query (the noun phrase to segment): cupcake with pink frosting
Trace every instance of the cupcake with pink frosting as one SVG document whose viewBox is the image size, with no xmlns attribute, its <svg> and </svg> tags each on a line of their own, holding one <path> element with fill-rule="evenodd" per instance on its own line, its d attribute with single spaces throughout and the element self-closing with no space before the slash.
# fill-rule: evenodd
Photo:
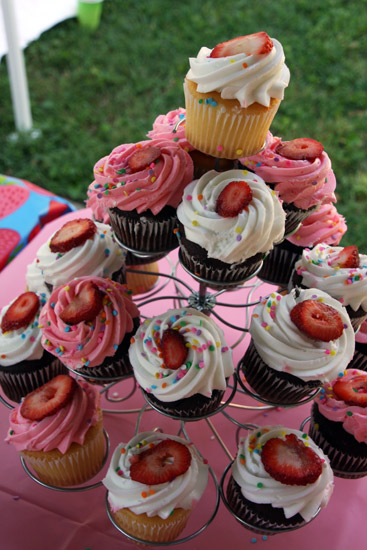
<svg viewBox="0 0 367 550">
<path fill-rule="evenodd" d="M 109 215 L 111 225 L 119 241 L 127 248 L 140 253 L 165 252 L 178 246 L 177 236 L 173 233 L 176 222 L 176 209 L 182 198 L 184 187 L 193 180 L 193 162 L 188 152 L 175 142 L 164 139 L 154 139 L 131 144 L 119 145 L 106 157 L 97 162 L 94 169 L 95 180 L 89 187 L 89 199 L 85 202 L 97 216 L 103 212 Z"/>
<path fill-rule="evenodd" d="M 318 446 L 326 453 L 336 476 L 347 478 L 359 478 L 367 475 L 367 373 L 356 369 L 349 369 L 339 374 L 339 377 L 324 385 L 320 395 L 313 405 L 309 434 Z"/>
<path fill-rule="evenodd" d="M 334 192 L 336 185 L 335 177 L 331 166 L 331 162 L 321 143 L 309 138 L 300 138 L 290 141 L 284 141 L 280 138 L 274 136 L 269 132 L 267 136 L 265 147 L 262 151 L 255 155 L 240 160 L 244 165 L 259 176 L 278 193 L 283 203 L 283 207 L 287 214 L 285 235 L 289 234 L 296 229 L 298 225 L 322 203 L 328 203 L 337 201 Z"/>
<path fill-rule="evenodd" d="M 358 331 L 355 336 L 355 352 L 352 361 L 349 363 L 348 368 L 353 368 L 365 371 L 367 371 L 367 319 L 361 325 Z"/>
<path fill-rule="evenodd" d="M 92 379 L 121 377 L 131 374 L 132 370 L 128 357 L 128 349 L 130 345 L 130 340 L 139 326 L 139 311 L 127 293 L 126 287 L 110 280 L 97 277 L 80 277 L 54 290 L 49 300 L 42 310 L 40 317 L 40 324 L 42 332 L 42 344 L 44 348 L 57 357 L 66 367 L 83 375 L 90 375 Z"/>
<path fill-rule="evenodd" d="M 12 444 L 31 467 L 42 482 L 58 487 L 78 485 L 92 478 L 102 466 L 105 450 L 99 392 L 95 387 L 81 380 L 77 381 L 68 375 L 59 375 L 28 395 L 24 399 L 10 414 L 10 427 L 5 441 Z"/>
<path fill-rule="evenodd" d="M 322 242 L 331 245 L 338 245 L 341 239 L 347 230 L 347 226 L 344 217 L 338 213 L 336 207 L 331 203 L 321 205 L 303 221 L 297 231 L 275 246 L 263 262 L 263 266 L 258 275 L 259 278 L 270 283 L 286 286 L 290 280 L 295 263 L 301 256 L 305 248 L 311 248 Z"/>
</svg>

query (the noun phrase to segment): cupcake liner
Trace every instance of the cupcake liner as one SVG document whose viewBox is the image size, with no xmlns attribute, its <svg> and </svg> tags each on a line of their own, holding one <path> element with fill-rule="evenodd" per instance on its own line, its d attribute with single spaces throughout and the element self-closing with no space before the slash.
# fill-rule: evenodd
<svg viewBox="0 0 367 550">
<path fill-rule="evenodd" d="M 281 404 L 294 404 L 308 396 L 321 385 L 321 381 L 304 381 L 291 374 L 277 371 L 264 363 L 256 349 L 252 339 L 243 359 L 243 365 L 242 369 L 248 384 L 260 397 L 271 402 Z"/>
<path fill-rule="evenodd" d="M 59 374 L 68 374 L 67 368 L 61 363 L 59 359 L 45 351 L 42 357 L 39 361 L 25 361 L 20 365 L 16 367 L 0 368 L 0 384 L 5 395 L 14 402 L 19 403 L 22 398 L 47 382 Z"/>
<path fill-rule="evenodd" d="M 296 528 L 305 525 L 306 522 L 299 513 L 290 518 L 286 518 L 281 508 L 275 508 L 270 504 L 259 504 L 251 502 L 242 495 L 241 488 L 231 475 L 227 487 L 227 501 L 231 509 L 235 515 L 250 525 L 248 528 L 254 531 L 261 533 L 261 529 L 269 529 L 280 530 L 292 527 Z"/>
<path fill-rule="evenodd" d="M 148 517 L 145 513 L 137 515 L 127 508 L 118 510 L 112 514 L 114 520 L 119 527 L 128 533 L 138 538 L 151 542 L 156 542 L 160 543 L 173 541 L 178 537 L 185 527 L 192 510 L 185 510 L 181 508 L 175 509 L 172 514 L 167 519 L 163 519 L 158 516 Z"/>
<path fill-rule="evenodd" d="M 220 405 L 225 392 L 221 390 L 213 390 L 211 398 L 206 397 L 200 394 L 196 394 L 188 398 L 178 400 L 170 402 L 165 402 L 161 401 L 151 394 L 142 389 L 142 391 L 147 401 L 160 411 L 165 414 L 177 417 L 190 419 L 205 416 L 216 410 Z"/>
<path fill-rule="evenodd" d="M 300 223 L 301 223 L 312 213 L 320 206 L 320 202 L 306 210 L 301 209 L 289 203 L 283 202 L 282 206 L 286 214 L 285 227 L 285 234 L 288 234 L 296 230 Z"/>
<path fill-rule="evenodd" d="M 285 239 L 285 240 L 278 244 L 274 245 L 274 247 L 265 258 L 257 277 L 265 282 L 278 285 L 287 286 L 291 278 L 295 263 L 299 258 L 302 253 L 302 248 L 295 246 Z"/>
<path fill-rule="evenodd" d="M 22 451 L 21 454 L 29 466 L 33 469 L 37 476 L 42 482 L 59 487 L 78 485 L 87 481 L 93 477 L 100 469 L 102 465 L 105 453 L 105 448 L 102 421 L 101 419 L 96 426 L 90 428 L 86 435 L 84 444 L 73 443 L 69 449 L 64 455 L 56 449 L 43 453 L 40 451 Z"/>
<path fill-rule="evenodd" d="M 174 208 L 166 207 L 167 215 L 161 212 L 157 216 L 153 216 L 150 212 L 143 213 L 139 216 L 135 211 L 131 212 L 121 211 L 117 207 L 109 209 L 111 225 L 117 237 L 121 243 L 134 250 L 145 252 L 163 252 L 174 249 L 178 246 L 178 241 L 174 231 L 177 221 Z"/>
<path fill-rule="evenodd" d="M 367 372 L 367 355 L 366 355 L 362 353 L 356 348 L 352 361 L 348 364 L 347 369 L 356 369 L 361 370 Z"/>
<path fill-rule="evenodd" d="M 130 266 L 140 273 L 133 273 L 127 272 L 126 276 L 127 282 L 127 286 L 132 292 L 133 296 L 147 292 L 153 288 L 156 284 L 159 278 L 158 271 L 158 264 L 156 262 L 148 264 L 139 266 Z M 154 275 L 144 274 L 147 272 L 157 273 Z"/>
<path fill-rule="evenodd" d="M 229 159 L 236 159 L 255 154 L 261 150 L 265 142 L 267 133 L 280 104 L 280 100 L 272 98 L 269 109 L 256 103 L 246 108 L 242 108 L 237 100 L 224 100 L 218 92 L 204 93 L 196 92 L 196 84 L 186 80 L 184 84 L 186 111 L 186 121 L 185 132 L 187 140 L 195 149 L 214 157 Z"/>
<path fill-rule="evenodd" d="M 320 414 L 316 403 L 314 403 L 311 413 L 311 421 L 309 427 L 309 435 L 328 457 L 330 461 L 330 465 L 333 470 L 335 475 L 347 479 L 355 479 L 367 476 L 367 444 L 363 444 L 358 442 L 348 433 L 342 428 L 342 422 L 331 422 Z"/>
</svg>

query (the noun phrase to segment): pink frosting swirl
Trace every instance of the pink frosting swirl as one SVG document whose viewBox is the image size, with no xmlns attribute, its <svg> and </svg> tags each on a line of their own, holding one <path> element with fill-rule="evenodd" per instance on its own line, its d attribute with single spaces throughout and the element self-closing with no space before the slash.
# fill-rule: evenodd
<svg viewBox="0 0 367 550">
<path fill-rule="evenodd" d="M 39 421 L 30 420 L 23 417 L 20 411 L 21 403 L 14 408 L 10 415 L 10 429 L 5 441 L 12 443 L 18 451 L 42 451 L 46 452 L 57 448 L 64 455 L 73 443 L 84 444 L 85 436 L 89 428 L 97 424 L 100 413 L 98 409 L 100 401 L 100 395 L 97 388 L 79 379 L 77 387 L 70 401 L 54 414 L 46 417 Z"/>
<path fill-rule="evenodd" d="M 365 320 L 361 325 L 357 333 L 355 338 L 356 342 L 363 344 L 367 344 L 367 320 Z"/>
<path fill-rule="evenodd" d="M 43 336 L 42 344 L 45 349 L 57 357 L 67 366 L 74 369 L 99 366 L 106 357 L 113 357 L 125 336 L 133 330 L 133 319 L 139 317 L 139 310 L 126 293 L 126 287 L 110 280 L 97 277 L 83 277 L 73 280 L 67 284 L 54 290 L 50 298 L 42 310 L 39 321 Z M 59 316 L 60 312 L 65 308 L 88 281 L 93 282 L 104 294 L 103 305 L 101 310 L 92 322 L 83 322 L 70 326 L 64 323 Z"/>
<path fill-rule="evenodd" d="M 330 383 L 326 383 L 323 388 L 324 391 L 321 396 L 318 406 L 320 413 L 329 420 L 335 422 L 342 422 L 344 430 L 354 436 L 357 441 L 367 443 L 367 407 L 363 407 L 355 405 L 349 405 L 335 395 L 333 388 L 336 382 L 341 379 L 347 382 L 361 376 L 367 380 L 367 373 L 356 369 L 351 369 L 344 371 L 343 377 L 339 377 Z"/>
<path fill-rule="evenodd" d="M 338 213 L 334 205 L 332 203 L 320 205 L 316 211 L 311 213 L 302 223 L 298 231 L 286 239 L 297 246 L 306 247 L 314 247 L 315 245 L 323 242 L 330 245 L 337 245 L 347 230 L 347 226 L 344 217 Z"/>
<path fill-rule="evenodd" d="M 96 175 L 99 173 L 99 168 L 107 161 L 108 157 L 104 157 L 98 161 L 94 167 L 94 171 L 96 179 L 90 184 L 87 190 L 87 194 L 88 198 L 85 202 L 87 206 L 91 209 L 95 220 L 106 224 L 110 225 L 110 216 L 108 211 L 105 207 L 103 201 L 100 200 L 102 196 L 104 183 L 101 181 L 99 181 L 100 177 Z"/>
<path fill-rule="evenodd" d="M 97 211 L 96 201 L 100 200 L 101 204 L 99 211 L 107 212 L 108 208 L 117 207 L 122 210 L 131 211 L 136 209 L 139 214 L 147 210 L 151 211 L 155 216 L 167 205 L 176 208 L 182 199 L 183 191 L 186 185 L 193 180 L 193 162 L 190 156 L 183 148 L 171 141 L 158 139 L 139 142 L 135 144 L 128 144 L 120 145 L 113 150 L 110 155 L 98 161 L 94 168 L 95 180 L 89 187 L 90 198 L 86 201 L 87 206 L 91 207 L 93 211 Z M 132 173 L 129 166 L 129 160 L 136 150 L 140 150 L 148 147 L 158 147 L 161 151 L 161 156 L 147 168 Z"/>
<path fill-rule="evenodd" d="M 187 141 L 185 131 L 185 121 L 178 125 L 176 132 L 174 132 L 175 125 L 185 118 L 186 110 L 180 107 L 178 109 L 170 111 L 165 115 L 158 115 L 153 124 L 153 129 L 148 132 L 147 136 L 151 139 L 161 139 L 173 141 L 188 152 L 194 150 L 194 147 Z"/>
<path fill-rule="evenodd" d="M 312 161 L 304 160 L 292 160 L 276 153 L 277 146 L 281 143 L 287 143 L 268 132 L 265 147 L 261 152 L 253 156 L 241 159 L 243 164 L 262 178 L 267 183 L 275 184 L 275 190 L 284 202 L 293 204 L 298 208 L 306 210 L 319 203 L 337 202 L 334 192 L 336 185 L 334 173 L 331 167 L 331 162 L 325 150 L 320 157 Z"/>
</svg>

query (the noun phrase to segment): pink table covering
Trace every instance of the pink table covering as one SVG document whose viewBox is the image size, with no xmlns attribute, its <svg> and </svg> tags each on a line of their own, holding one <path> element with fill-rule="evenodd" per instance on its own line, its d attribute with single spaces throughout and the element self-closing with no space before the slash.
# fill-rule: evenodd
<svg viewBox="0 0 367 550">
<path fill-rule="evenodd" d="M 1 518 L 1 547 L 8 550 L 55 548 L 59 550 L 118 550 L 138 547 L 116 530 L 107 517 L 105 506 L 105 490 L 103 486 L 81 493 L 61 493 L 39 486 L 24 472 L 14 447 L 3 443 L 1 449 L 0 492 Z M 363 526 L 367 507 L 367 479 L 349 480 L 335 478 L 335 488 L 329 504 L 314 521 L 300 530 L 270 537 L 266 539 L 242 527 L 227 510 L 222 502 L 215 518 L 205 531 L 190 541 L 178 545 L 184 550 L 207 550 L 225 545 L 229 549 L 242 548 L 255 544 L 269 550 L 282 550 L 287 547 L 303 550 L 362 548 L 366 545 Z M 25 290 L 25 266 L 32 261 L 36 251 L 49 235 L 69 219 L 91 214 L 86 210 L 68 215 L 47 225 L 41 232 L 0 275 L 0 307 Z M 280 424 L 299 429 L 301 423 L 309 414 L 310 404 L 290 409 L 275 409 L 263 411 L 255 400 L 237 393 L 232 403 L 252 405 L 254 410 L 241 410 L 227 407 L 226 412 L 239 421 L 261 425 Z M 213 432 L 206 421 L 186 423 L 187 432 L 202 454 L 207 458 L 219 481 L 230 459 L 214 437 Z M 110 437 L 112 451 L 119 442 L 129 440 L 134 432 L 137 414 L 114 414 L 107 411 L 104 415 L 104 425 Z M 192 515 L 182 536 L 191 534 L 207 521 L 214 509 L 215 495 L 214 483 L 210 481 L 207 491 Z M 142 416 L 139 432 L 161 427 L 165 432 L 175 434 L 179 431 L 179 423 L 153 411 L 146 411 Z M 219 412 L 210 419 L 233 457 L 236 452 L 236 426 Z M 217 306 L 214 311 L 232 324 L 245 326 L 246 309 Z M 140 409 L 145 403 L 138 389 L 124 404 L 111 404 L 103 397 L 103 407 L 107 409 Z M 246 302 L 249 289 L 245 288 L 219 296 L 218 302 L 238 304 Z M 173 306 L 172 299 L 166 299 L 140 308 L 144 315 L 158 314 Z M 115 385 L 109 394 L 127 395 L 133 386 L 132 378 Z M 7 432 L 9 410 L 0 403 L 0 432 L 5 436 Z M 242 333 L 222 325 L 229 345 L 235 344 Z M 176 275 L 187 282 L 195 291 L 200 287 L 179 265 Z M 235 365 L 243 354 L 248 342 L 248 335 L 233 351 Z M 261 284 L 254 297 L 268 294 L 275 288 Z M 159 295 L 174 296 L 174 285 L 170 283 Z M 164 259 L 159 262 L 161 272 L 168 272 L 168 261 Z M 109 459 L 103 470 L 92 482 L 101 480 L 108 465 Z M 178 253 L 174 252 L 169 256 L 176 263 Z"/>
</svg>

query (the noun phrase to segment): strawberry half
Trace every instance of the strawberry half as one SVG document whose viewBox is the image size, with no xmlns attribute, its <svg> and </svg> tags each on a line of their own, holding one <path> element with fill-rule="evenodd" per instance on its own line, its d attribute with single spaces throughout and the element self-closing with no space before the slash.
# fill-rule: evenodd
<svg viewBox="0 0 367 550">
<path fill-rule="evenodd" d="M 287 434 L 284 440 L 280 438 L 273 438 L 268 440 L 263 447 L 261 454 L 261 458 L 265 471 L 274 479 L 286 485 L 293 485 L 304 486 L 315 482 L 322 473 L 322 462 L 318 455 L 309 447 L 308 447 L 294 434 Z"/>
<path fill-rule="evenodd" d="M 344 247 L 335 259 L 333 260 L 332 265 L 337 266 L 341 268 L 359 268 L 359 252 L 358 247 L 354 245 L 349 245 L 351 246 Z"/>
<path fill-rule="evenodd" d="M 276 153 L 282 156 L 292 160 L 307 160 L 312 161 L 321 156 L 324 150 L 323 145 L 315 140 L 308 138 L 300 138 L 282 143 L 279 144 L 276 149 Z"/>
<path fill-rule="evenodd" d="M 337 380 L 333 387 L 334 394 L 340 399 L 344 401 L 348 405 L 352 405 L 359 406 L 364 408 L 367 407 L 367 374 L 365 375 L 357 375 L 348 381 L 341 379 Z"/>
<path fill-rule="evenodd" d="M 216 212 L 223 217 L 235 217 L 251 202 L 253 194 L 249 185 L 244 181 L 232 181 L 222 190 L 218 197 L 216 207 Z"/>
<path fill-rule="evenodd" d="M 87 281 L 82 287 L 79 293 L 75 295 L 71 301 L 59 314 L 59 316 L 63 322 L 69 325 L 75 325 L 81 322 L 93 321 L 100 311 L 102 306 L 104 295 L 96 285 L 92 281 Z"/>
<path fill-rule="evenodd" d="M 218 44 L 211 52 L 210 57 L 215 58 L 231 56 L 242 53 L 248 56 L 251 55 L 257 55 L 269 53 L 273 47 L 273 42 L 266 32 L 262 31 L 254 34 L 238 37 L 228 41 Z"/>
<path fill-rule="evenodd" d="M 143 170 L 156 160 L 161 156 L 161 151 L 158 147 L 152 146 L 146 146 L 148 147 L 138 149 L 133 153 L 128 162 L 131 172 L 137 172 Z"/>
<path fill-rule="evenodd" d="M 297 326 L 299 330 L 303 332 L 312 339 L 328 342 L 338 338 L 343 334 L 344 324 L 342 318 L 338 312 L 333 308 L 316 300 L 309 299 L 299 303 L 291 310 L 290 317 L 293 323 Z"/>
<path fill-rule="evenodd" d="M 191 454 L 188 448 L 183 444 L 173 440 L 167 439 L 135 456 L 131 462 L 130 472 L 130 476 L 132 480 L 148 485 L 155 485 L 168 482 L 185 473 L 188 469 L 191 463 Z"/>
<path fill-rule="evenodd" d="M 26 419 L 39 421 L 46 417 L 54 414 L 71 400 L 77 386 L 75 379 L 67 375 L 59 375 L 54 378 L 42 386 L 38 388 L 26 396 L 20 408 L 21 415 Z"/>
<path fill-rule="evenodd" d="M 64 253 L 78 246 L 81 246 L 88 239 L 92 239 L 98 228 L 92 220 L 84 218 L 70 221 L 65 224 L 55 233 L 50 242 L 50 251 L 56 253 Z"/>
<path fill-rule="evenodd" d="M 9 307 L 3 317 L 1 323 L 1 329 L 3 333 L 25 327 L 35 318 L 40 306 L 39 297 L 33 292 L 25 292 L 18 297 Z"/>
<path fill-rule="evenodd" d="M 163 361 L 166 368 L 173 370 L 177 370 L 185 363 L 188 353 L 188 349 L 185 344 L 185 341 L 182 335 L 176 330 L 169 328 L 163 332 L 161 343 L 161 349 L 163 357 Z"/>
</svg>

